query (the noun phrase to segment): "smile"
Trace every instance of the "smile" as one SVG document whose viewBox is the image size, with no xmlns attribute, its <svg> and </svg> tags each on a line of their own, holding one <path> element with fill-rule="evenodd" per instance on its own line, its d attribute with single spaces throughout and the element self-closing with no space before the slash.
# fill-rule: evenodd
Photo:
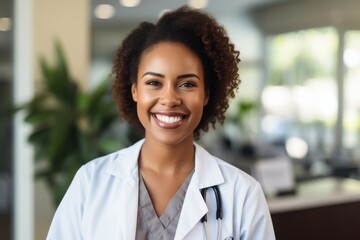
<svg viewBox="0 0 360 240">
<path fill-rule="evenodd" d="M 184 116 L 169 116 L 165 115 L 155 114 L 155 116 L 159 121 L 164 123 L 171 124 L 179 122 L 183 119 L 184 119 Z"/>
</svg>

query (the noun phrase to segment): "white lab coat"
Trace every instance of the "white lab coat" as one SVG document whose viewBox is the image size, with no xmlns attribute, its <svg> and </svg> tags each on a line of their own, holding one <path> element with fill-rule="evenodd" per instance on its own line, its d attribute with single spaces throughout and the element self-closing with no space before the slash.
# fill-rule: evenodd
<svg viewBox="0 0 360 240">
<path fill-rule="evenodd" d="M 47 240 L 128 240 L 135 239 L 137 221 L 138 201 L 138 157 L 143 141 L 142 140 L 132 146 L 94 160 L 86 164 L 79 169 L 55 214 L 48 233 Z M 275 238 L 269 211 L 261 187 L 252 177 L 231 165 L 211 155 L 199 145 L 195 144 L 196 148 L 195 159 L 195 169 L 184 200 L 175 236 L 175 240 L 185 239 L 190 240 L 198 240 L 205 239 L 205 232 L 200 219 L 208 212 L 208 228 L 210 232 L 211 239 L 216 239 L 217 223 L 214 213 L 216 209 L 216 201 L 211 189 L 207 193 L 207 204 L 202 198 L 199 189 L 217 185 L 221 193 L 223 216 L 221 231 L 221 239 L 229 238 L 247 240 L 271 240 Z"/>
</svg>

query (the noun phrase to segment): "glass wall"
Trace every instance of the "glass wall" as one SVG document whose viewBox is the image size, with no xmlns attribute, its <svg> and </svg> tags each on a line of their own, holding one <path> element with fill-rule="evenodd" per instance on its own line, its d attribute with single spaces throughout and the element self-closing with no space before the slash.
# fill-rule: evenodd
<svg viewBox="0 0 360 240">
<path fill-rule="evenodd" d="M 302 30 L 268 36 L 266 44 L 268 53 L 266 83 L 261 93 L 261 97 L 264 113 L 261 124 L 262 131 L 268 141 L 284 146 L 289 157 L 295 160 L 299 160 L 309 170 L 306 174 L 317 175 L 328 174 L 335 171 L 338 166 L 349 168 L 358 166 L 360 161 L 360 95 L 358 91 L 360 87 L 360 31 L 340 31 L 332 27 L 322 27 Z M 344 66 L 344 71 L 338 68 Z M 340 44 L 339 39 L 345 40 Z M 347 176 L 351 176 L 350 170 Z"/>
<path fill-rule="evenodd" d="M 335 129 L 338 108 L 336 72 L 337 64 L 338 37 L 336 29 L 329 27 L 302 30 L 270 36 L 267 40 L 268 52 L 267 67 L 268 65 L 267 81 L 261 95 L 262 105 L 264 110 L 264 114 L 261 124 L 264 134 L 268 141 L 284 146 L 289 156 L 294 159 L 298 159 L 310 165 L 319 160 L 332 159 L 335 142 Z"/>
</svg>

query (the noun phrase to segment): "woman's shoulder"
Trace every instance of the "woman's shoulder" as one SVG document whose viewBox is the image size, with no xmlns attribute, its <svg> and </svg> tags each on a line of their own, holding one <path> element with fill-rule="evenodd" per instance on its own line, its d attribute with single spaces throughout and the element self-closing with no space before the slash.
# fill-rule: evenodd
<svg viewBox="0 0 360 240">
<path fill-rule="evenodd" d="M 122 169 L 126 169 L 126 167 L 131 165 L 131 169 L 137 165 L 137 159 L 143 140 L 141 140 L 128 147 L 123 148 L 119 150 L 97 158 L 90 161 L 85 164 L 81 167 L 79 171 L 83 171 L 87 173 L 92 175 L 101 173 L 114 174 L 116 175 L 117 171 Z"/>
<path fill-rule="evenodd" d="M 260 184 L 253 176 L 237 167 L 221 159 L 216 158 L 220 169 L 224 178 L 224 187 L 231 190 L 237 197 L 243 199 L 243 200 L 251 198 L 251 196 L 255 196 L 262 195 L 262 188 Z"/>
<path fill-rule="evenodd" d="M 222 159 L 215 157 L 222 172 L 224 176 L 227 176 L 232 179 L 235 180 L 242 182 L 245 182 L 251 185 L 255 185 L 257 184 L 257 180 L 251 175 L 243 170 L 229 163 Z"/>
<path fill-rule="evenodd" d="M 211 159 L 216 162 L 224 178 L 225 182 L 233 184 L 241 185 L 243 187 L 247 187 L 252 188 L 259 184 L 258 183 L 256 179 L 248 173 L 239 168 L 220 158 L 211 154 L 201 146 L 197 145 L 198 149 L 204 153 L 201 153 L 209 159 Z"/>
</svg>

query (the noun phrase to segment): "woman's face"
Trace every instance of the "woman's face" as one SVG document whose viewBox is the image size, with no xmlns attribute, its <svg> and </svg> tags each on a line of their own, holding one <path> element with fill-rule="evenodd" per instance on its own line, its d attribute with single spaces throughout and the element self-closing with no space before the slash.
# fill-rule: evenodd
<svg viewBox="0 0 360 240">
<path fill-rule="evenodd" d="M 135 102 L 137 102 L 137 113 L 140 120 L 145 129 L 145 136 L 147 140 L 153 140 L 167 144 L 178 144 L 184 141 L 193 141 L 193 133 L 202 118 L 203 108 L 207 103 L 208 99 L 205 88 L 204 72 L 202 64 L 199 58 L 189 49 L 183 44 L 171 42 L 163 42 L 157 44 L 144 53 L 140 60 L 137 76 L 137 84 L 132 85 L 132 95 Z"/>
</svg>

